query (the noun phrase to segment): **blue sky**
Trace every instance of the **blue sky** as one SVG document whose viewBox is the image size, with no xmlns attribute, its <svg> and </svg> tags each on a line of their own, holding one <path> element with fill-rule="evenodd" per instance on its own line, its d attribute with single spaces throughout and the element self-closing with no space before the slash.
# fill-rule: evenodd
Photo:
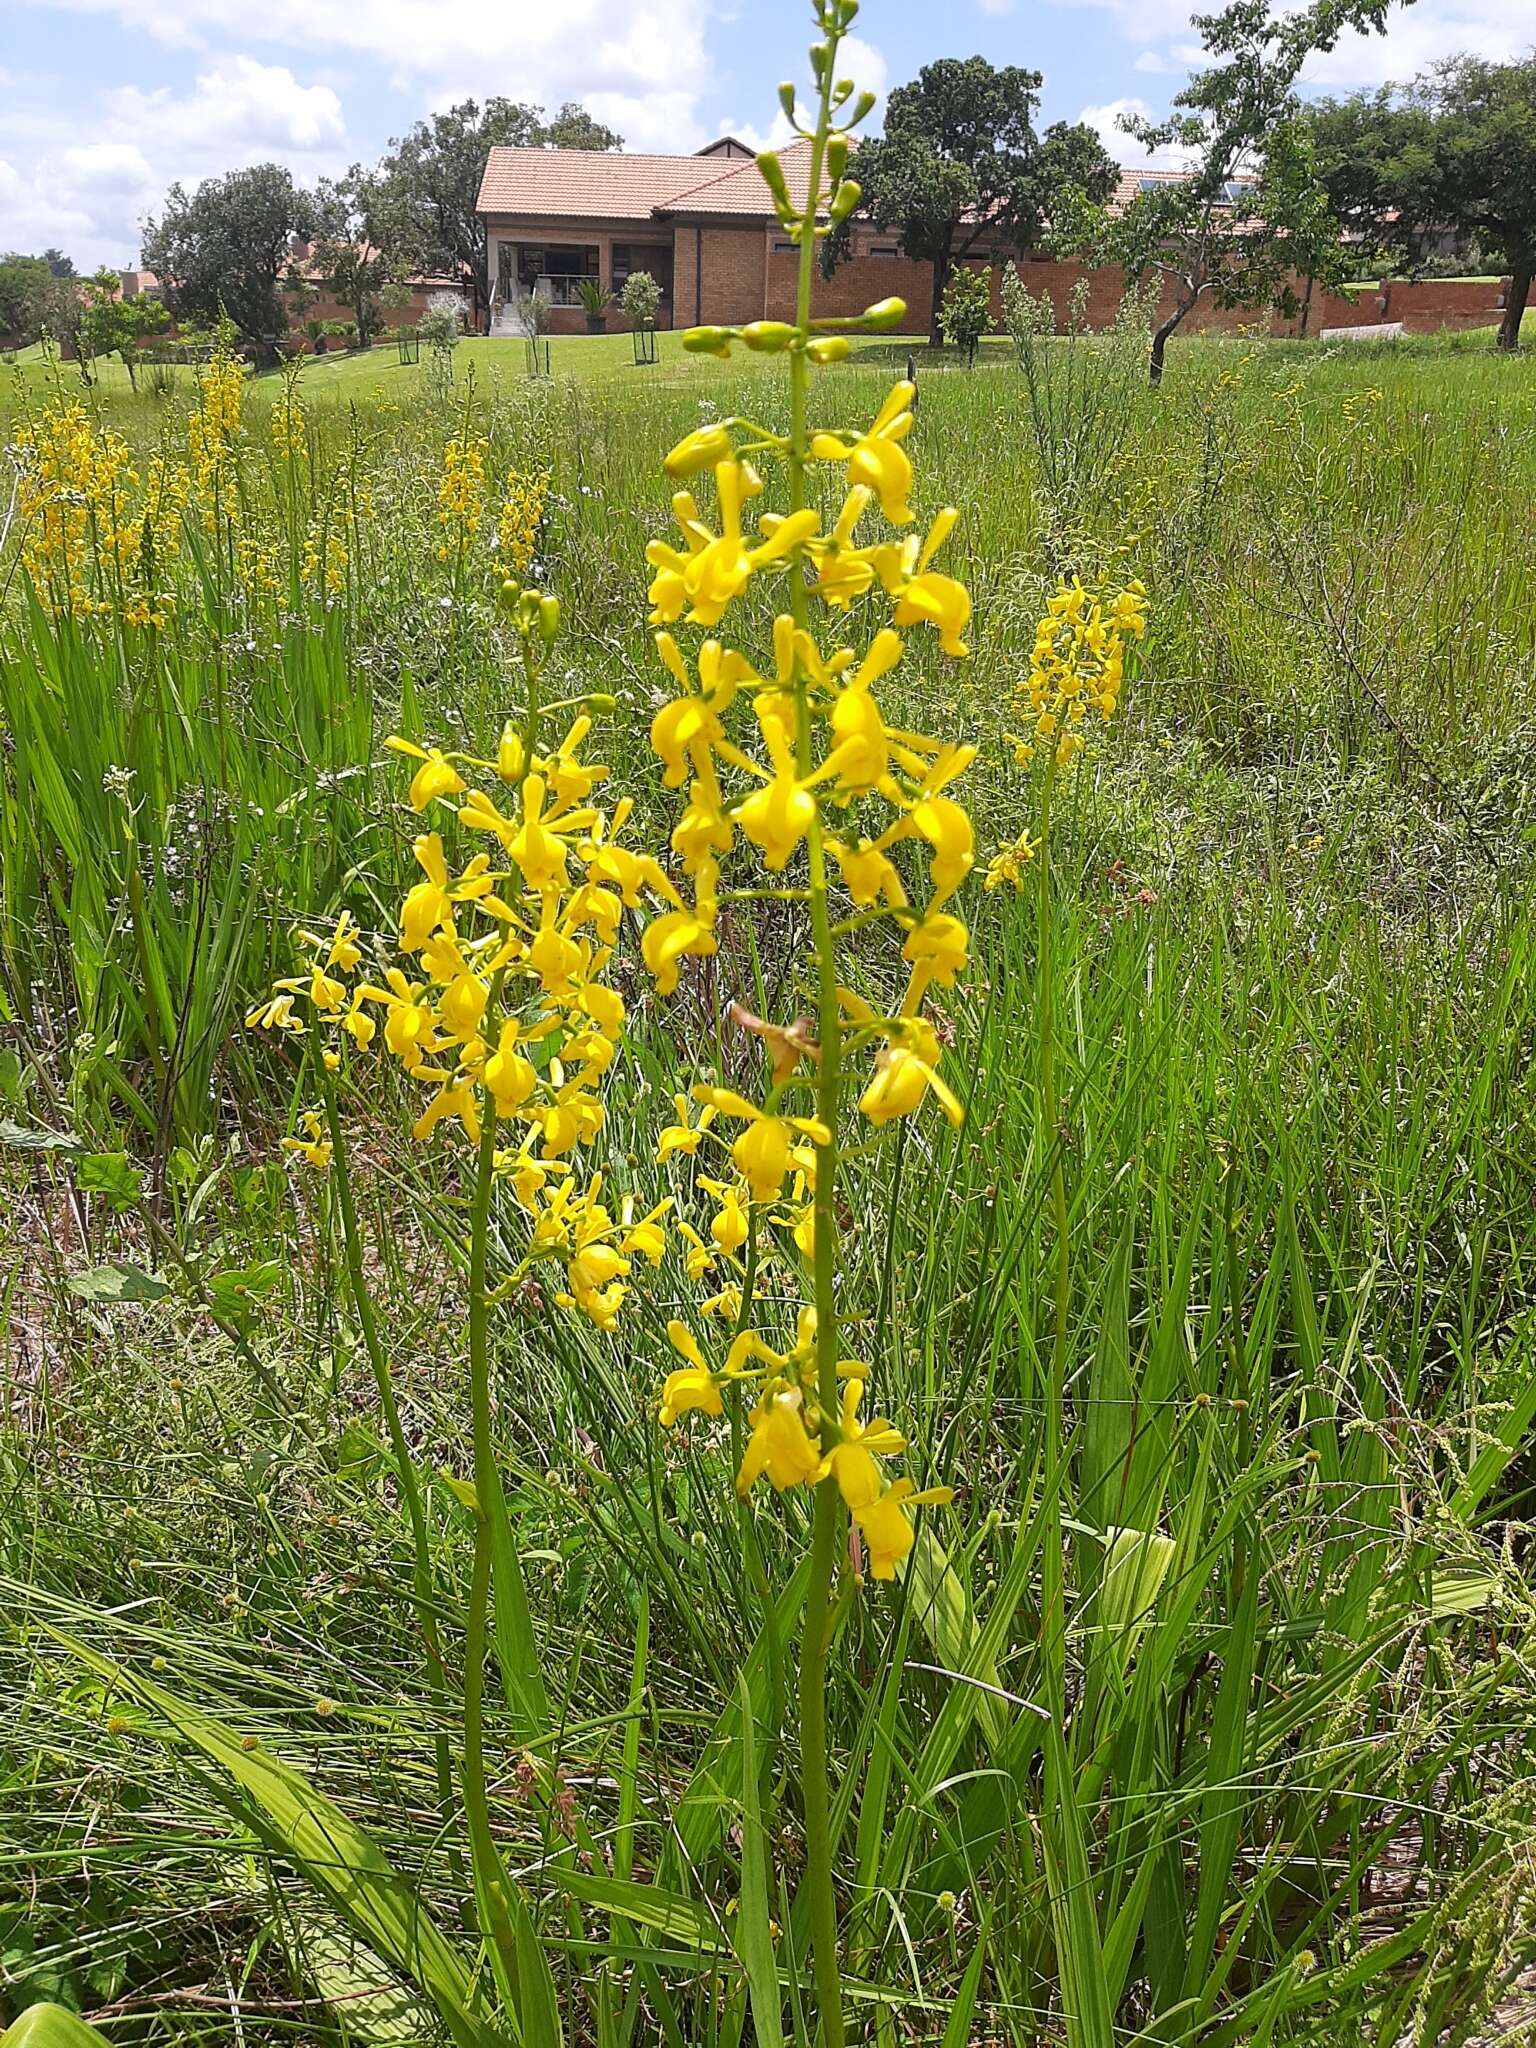
<svg viewBox="0 0 1536 2048">
<path fill-rule="evenodd" d="M 809 8 L 746 0 L 326 0 L 0 0 L 0 249 L 64 246 L 82 267 L 136 262 L 139 224 L 176 177 L 190 183 L 236 165 L 277 158 L 306 180 L 372 157 L 416 116 L 461 97 L 499 92 L 551 105 L 580 98 L 637 148 L 689 150 L 729 128 L 754 140 L 774 134 L 777 80 L 803 72 Z M 1043 118 L 1090 119 L 1124 161 L 1136 151 L 1114 128 L 1122 107 L 1162 112 L 1199 50 L 1182 0 L 865 0 L 846 68 L 879 93 L 938 56 L 980 54 L 1045 72 Z M 1536 40 L 1534 0 L 1421 0 L 1396 12 L 1386 38 L 1353 38 L 1315 68 L 1318 86 L 1345 87 L 1410 76 L 1433 58 L 1460 49 L 1511 57 Z"/>
</svg>

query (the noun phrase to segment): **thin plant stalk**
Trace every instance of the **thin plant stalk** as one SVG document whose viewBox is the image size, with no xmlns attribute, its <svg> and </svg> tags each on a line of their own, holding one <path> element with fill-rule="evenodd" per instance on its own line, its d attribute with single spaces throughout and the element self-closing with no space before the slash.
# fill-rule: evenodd
<svg viewBox="0 0 1536 2048">
<path fill-rule="evenodd" d="M 811 1900 L 812 1962 L 823 2048 L 841 2048 L 845 2038 L 832 1860 L 826 1703 L 828 1655 L 833 1622 L 833 1590 L 843 1511 L 837 1487 L 827 1484 L 814 1489 L 812 1543 L 798 1689 L 801 1790 L 806 1841 L 806 1880 Z M 835 949 L 828 899 L 826 850 L 818 805 L 808 831 L 810 913 L 818 970 L 818 1065 L 815 1112 L 828 1135 L 816 1153 L 813 1266 L 818 1402 L 828 1418 L 838 1414 L 838 1323 L 835 1298 L 836 1204 L 841 1031 Z M 841 31 L 834 26 L 828 34 L 820 76 L 816 124 L 811 139 L 806 203 L 800 238 L 796 317 L 797 339 L 789 354 L 791 408 L 788 471 L 791 512 L 805 507 L 808 452 L 808 364 L 816 213 L 830 132 L 835 56 Z M 797 766 L 802 777 L 812 769 L 808 681 L 797 659 L 794 678 Z M 788 580 L 792 615 L 798 628 L 807 625 L 808 605 L 801 548 L 791 555 Z"/>
<path fill-rule="evenodd" d="M 430 1687 L 440 1723 L 434 1734 L 434 1762 L 440 1812 L 446 1827 L 452 1822 L 455 1806 L 446 1720 L 447 1701 L 446 1676 L 436 1618 L 429 1534 L 420 1486 L 394 1387 L 390 1365 L 379 1333 L 364 1266 L 362 1242 L 350 1180 L 349 1159 L 334 1075 L 325 1069 L 323 1081 L 324 1106 L 332 1153 L 333 1185 L 341 1221 L 348 1288 L 383 1413 L 412 1537 L 413 1606 L 428 1656 Z"/>
</svg>

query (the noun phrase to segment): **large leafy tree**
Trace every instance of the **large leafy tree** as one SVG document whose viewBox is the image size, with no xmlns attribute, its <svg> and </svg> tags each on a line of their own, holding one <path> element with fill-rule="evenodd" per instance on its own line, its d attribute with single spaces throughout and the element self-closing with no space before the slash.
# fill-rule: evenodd
<svg viewBox="0 0 1536 2048">
<path fill-rule="evenodd" d="M 1536 58 L 1535 54 L 1518 62 L 1500 64 L 1465 55 L 1448 60 L 1405 89 L 1391 87 L 1316 104 L 1308 113 L 1323 176 L 1336 212 L 1362 240 L 1399 253 L 1409 266 L 1421 261 L 1426 246 L 1448 231 L 1499 250 L 1512 280 L 1498 334 L 1499 347 L 1516 348 L 1536 269 Z"/>
<path fill-rule="evenodd" d="M 1395 161 L 1389 172 L 1400 205 L 1443 226 L 1472 234 L 1500 248 L 1512 280 L 1497 338 L 1499 348 L 1512 350 L 1519 345 L 1521 324 L 1536 273 L 1536 54 L 1504 65 L 1465 55 L 1449 59 L 1419 80 L 1409 95 L 1409 107 L 1428 118 L 1426 146 Z"/>
<path fill-rule="evenodd" d="M 285 289 L 290 299 L 301 305 L 314 285 L 324 286 L 336 300 L 351 308 L 360 341 L 366 341 L 382 325 L 378 309 L 380 292 L 397 277 L 399 266 L 392 253 L 374 243 L 369 234 L 370 219 L 377 210 L 372 176 L 355 166 L 346 178 L 337 181 L 321 180 L 316 194 L 319 231 L 306 266 L 290 273 Z"/>
<path fill-rule="evenodd" d="M 212 327 L 224 313 L 249 341 L 270 350 L 288 325 L 278 289 L 296 238 L 310 239 L 320 223 L 315 197 L 296 184 L 287 168 L 270 162 L 202 182 L 190 196 L 179 183 L 171 187 L 159 217 L 144 224 L 143 261 L 158 276 L 171 309 L 179 319 Z"/>
<path fill-rule="evenodd" d="M 486 228 L 475 207 L 489 151 L 494 146 L 620 149 L 623 139 L 574 103 L 567 103 L 553 120 L 546 120 L 543 108 L 494 96 L 482 104 L 468 99 L 415 124 L 403 137 L 395 139 L 367 183 L 367 203 L 361 224 L 368 238 L 418 272 L 460 278 L 478 315 L 486 300 Z"/>
<path fill-rule="evenodd" d="M 995 67 L 978 55 L 966 59 L 942 59 L 923 67 L 916 80 L 894 89 L 888 98 L 883 137 L 864 143 L 857 155 L 857 180 L 863 195 L 859 210 L 881 228 L 896 230 L 905 255 L 932 265 L 933 339 L 938 339 L 938 314 L 951 272 L 966 257 L 1001 240 L 1021 251 L 1034 246 L 1066 191 L 1073 188 L 1102 203 L 1116 182 L 1116 168 L 1091 128 L 1057 123 L 1038 135 L 1034 125 L 1042 74 L 1017 66 Z"/>
<path fill-rule="evenodd" d="M 1305 118 L 1313 146 L 1317 174 L 1335 218 L 1360 253 L 1394 253 L 1410 268 L 1422 259 L 1426 237 L 1436 232 L 1435 224 L 1400 205 L 1407 176 L 1417 177 L 1428 160 L 1429 120 L 1423 108 L 1409 107 L 1391 85 L 1337 99 L 1322 99 L 1307 106 Z"/>
<path fill-rule="evenodd" d="M 1058 237 L 1094 261 L 1119 263 L 1133 280 L 1156 274 L 1164 283 L 1167 306 L 1154 331 L 1149 369 L 1153 383 L 1161 378 L 1168 341 L 1204 298 L 1224 308 L 1271 306 L 1290 314 L 1300 305 L 1293 284 L 1298 276 L 1336 280 L 1342 265 L 1339 226 L 1319 177 L 1315 149 L 1296 90 L 1296 80 L 1309 55 L 1332 48 L 1346 29 L 1380 30 L 1392 0 L 1311 0 L 1297 8 L 1276 0 L 1233 0 L 1217 12 L 1192 17 L 1209 60 L 1177 97 L 1167 120 L 1123 119 L 1124 130 L 1150 150 L 1173 148 L 1185 154 L 1186 174 L 1174 180 L 1150 180 L 1116 219 L 1093 207 L 1077 210 Z"/>
<path fill-rule="evenodd" d="M 60 316 L 64 312 L 69 289 L 53 273 L 47 258 L 12 252 L 0 256 L 0 344 L 10 347 L 27 345 L 37 340 L 45 328 L 58 332 L 63 331 Z"/>
</svg>

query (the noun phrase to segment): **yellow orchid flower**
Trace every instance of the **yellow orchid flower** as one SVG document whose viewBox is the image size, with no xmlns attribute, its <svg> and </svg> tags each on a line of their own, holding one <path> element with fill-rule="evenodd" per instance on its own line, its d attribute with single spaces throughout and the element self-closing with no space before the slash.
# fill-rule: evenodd
<svg viewBox="0 0 1536 2048">
<path fill-rule="evenodd" d="M 838 433 L 820 433 L 813 436 L 809 450 L 812 460 L 845 461 L 850 485 L 863 485 L 878 496 L 883 514 L 893 525 L 911 524 L 914 515 L 908 502 L 912 483 L 912 464 L 901 444 L 913 426 L 912 402 L 916 387 L 904 379 L 893 386 L 870 428 L 852 440 Z"/>
<path fill-rule="evenodd" d="M 818 1444 L 806 1432 L 802 1412 L 802 1399 L 798 1389 L 786 1389 L 766 1395 L 749 1413 L 750 1433 L 736 1481 L 738 1493 L 744 1498 L 757 1478 L 765 1473 L 777 1492 L 810 1481 L 817 1475 L 820 1459 Z"/>
<path fill-rule="evenodd" d="M 906 1447 L 906 1441 L 885 1418 L 876 1418 L 864 1425 L 857 1417 L 864 1389 L 863 1379 L 855 1377 L 845 1381 L 842 1392 L 839 1441 L 822 1457 L 816 1479 L 833 1476 L 848 1507 L 854 1510 L 871 1507 L 881 1494 L 882 1479 L 877 1457 L 899 1455 Z"/>
<path fill-rule="evenodd" d="M 466 784 L 448 756 L 437 748 L 424 749 L 401 737 L 392 735 L 384 743 L 387 748 L 422 763 L 409 786 L 408 799 L 413 809 L 420 812 L 435 799 L 454 795 L 464 791 Z"/>
<path fill-rule="evenodd" d="M 870 1505 L 853 1508 L 853 1515 L 869 1553 L 871 1575 L 877 1580 L 893 1580 L 896 1568 L 912 1550 L 914 1535 L 907 1511 L 912 1507 L 925 1504 L 946 1505 L 953 1499 L 952 1488 L 940 1487 L 918 1492 L 908 1478 L 899 1479 Z"/>
</svg>

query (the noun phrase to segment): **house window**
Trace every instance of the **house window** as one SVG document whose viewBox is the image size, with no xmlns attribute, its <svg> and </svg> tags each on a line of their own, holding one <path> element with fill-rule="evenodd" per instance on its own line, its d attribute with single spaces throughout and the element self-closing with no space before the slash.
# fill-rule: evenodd
<svg viewBox="0 0 1536 2048">
<path fill-rule="evenodd" d="M 897 245 L 887 244 L 871 244 L 868 254 L 873 257 L 888 258 L 895 258 L 900 254 Z"/>
<path fill-rule="evenodd" d="M 581 281 L 599 276 L 599 250 L 597 245 L 519 245 L 517 251 L 517 273 L 519 289 L 557 307 L 580 305 L 579 288 Z"/>
<path fill-rule="evenodd" d="M 639 271 L 648 273 L 662 291 L 664 303 L 670 300 L 673 266 L 673 248 L 666 244 L 627 244 L 615 242 L 611 250 L 611 284 L 615 292 L 620 292 L 630 275 Z"/>
<path fill-rule="evenodd" d="M 772 244 L 772 252 L 776 255 L 798 255 L 798 245 L 792 241 L 775 239 Z"/>
</svg>

